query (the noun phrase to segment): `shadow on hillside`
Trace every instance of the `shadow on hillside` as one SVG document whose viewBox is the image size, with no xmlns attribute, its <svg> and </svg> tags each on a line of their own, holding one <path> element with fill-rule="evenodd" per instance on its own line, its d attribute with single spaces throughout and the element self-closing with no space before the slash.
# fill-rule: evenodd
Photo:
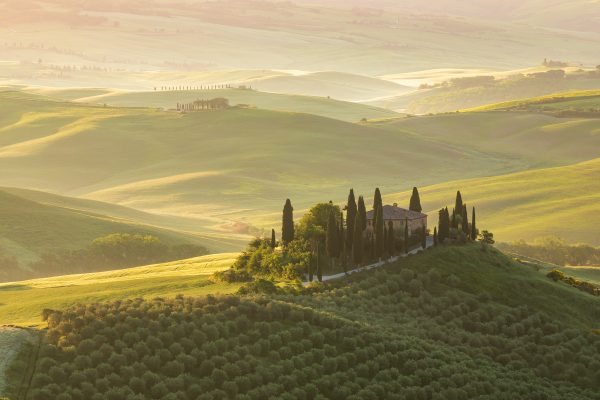
<svg viewBox="0 0 600 400">
<path fill-rule="evenodd" d="M 12 284 L 8 285 L 0 286 L 0 292 L 5 291 L 24 290 L 30 290 L 31 288 L 30 286 L 23 284 Z"/>
</svg>

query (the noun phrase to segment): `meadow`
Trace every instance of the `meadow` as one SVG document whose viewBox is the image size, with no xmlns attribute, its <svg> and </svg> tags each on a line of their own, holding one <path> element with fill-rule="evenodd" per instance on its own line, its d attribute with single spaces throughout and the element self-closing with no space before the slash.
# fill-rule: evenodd
<svg viewBox="0 0 600 400">
<path fill-rule="evenodd" d="M 208 277 L 215 272 L 229 268 L 235 259 L 237 253 L 222 253 L 168 263 L 111 271 L 86 274 L 70 275 L 0 284 L 0 325 L 14 325 L 38 327 L 42 325 L 41 313 L 43 309 L 62 309 L 74 304 L 136 298 L 173 297 L 178 294 L 195 295 L 202 295 L 210 293 L 231 293 L 236 291 L 241 285 L 214 283 Z"/>
</svg>

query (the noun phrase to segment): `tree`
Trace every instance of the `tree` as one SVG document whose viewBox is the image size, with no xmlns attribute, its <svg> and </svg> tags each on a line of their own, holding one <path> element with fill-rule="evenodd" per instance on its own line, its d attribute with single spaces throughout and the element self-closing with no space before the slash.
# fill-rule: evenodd
<svg viewBox="0 0 600 400">
<path fill-rule="evenodd" d="M 408 223 L 409 223 L 408 219 L 405 220 L 404 233 L 404 250 L 405 254 L 408 254 L 408 248 L 409 232 Z"/>
<path fill-rule="evenodd" d="M 472 208 L 471 228 L 471 240 L 476 240 L 478 234 L 476 226 L 476 218 L 475 207 Z"/>
<path fill-rule="evenodd" d="M 422 233 L 421 231 L 422 239 L 421 244 L 423 249 L 426 249 L 427 247 L 427 231 L 426 233 L 425 225 L 423 225 L 422 228 Z"/>
<path fill-rule="evenodd" d="M 353 248 L 353 244 L 354 228 L 356 218 L 357 210 L 357 206 L 354 194 L 353 189 L 350 189 L 348 200 L 346 208 L 346 222 L 347 226 L 346 233 L 346 248 L 349 252 Z"/>
<path fill-rule="evenodd" d="M 383 213 L 383 206 L 379 205 L 376 210 L 375 216 L 376 214 L 377 218 L 375 219 L 376 223 L 374 228 L 375 238 L 374 254 L 376 259 L 381 259 L 383 255 L 385 247 L 385 237 L 384 233 L 385 227 Z"/>
<path fill-rule="evenodd" d="M 468 238 L 469 235 L 469 230 L 468 213 L 466 204 L 463 204 L 462 215 L 462 220 L 461 222 L 463 231 Z"/>
<path fill-rule="evenodd" d="M 420 199 L 420 196 L 417 187 L 413 187 L 413 191 L 410 200 L 409 210 L 419 212 L 423 211 L 422 210 Z"/>
<path fill-rule="evenodd" d="M 447 239 L 449 238 L 450 234 L 450 225 L 451 225 L 448 208 L 444 208 L 439 211 L 439 217 L 437 237 L 439 243 L 443 243 Z"/>
<path fill-rule="evenodd" d="M 272 249 L 276 248 L 276 238 L 275 231 L 276 230 L 272 229 L 271 236 L 271 240 L 270 244 Z"/>
<path fill-rule="evenodd" d="M 374 213 L 373 226 L 377 226 L 377 220 L 378 216 L 377 211 L 380 207 L 383 207 L 382 199 L 380 191 L 380 189 L 376 187 L 374 195 L 373 208 Z"/>
<path fill-rule="evenodd" d="M 390 220 L 388 222 L 388 232 L 387 236 L 388 244 L 388 253 L 392 258 L 395 254 L 395 233 L 394 229 L 393 222 L 394 221 Z"/>
<path fill-rule="evenodd" d="M 294 229 L 293 212 L 293 208 L 290 199 L 286 199 L 286 202 L 284 206 L 283 212 L 282 235 L 282 242 L 286 247 L 290 242 L 294 240 Z"/>
<path fill-rule="evenodd" d="M 361 230 L 363 231 L 366 229 L 367 225 L 367 220 L 366 209 L 363 196 L 359 196 L 358 204 L 357 209 L 357 214 L 360 215 L 361 225 Z"/>
<path fill-rule="evenodd" d="M 319 253 L 317 249 L 316 260 L 316 270 L 317 278 L 319 282 L 322 282 L 322 271 L 321 264 L 319 258 Z"/>
<path fill-rule="evenodd" d="M 363 234 L 362 223 L 362 215 L 359 213 L 357 213 L 355 222 L 354 227 L 352 252 L 354 265 L 359 266 L 361 265 L 363 260 L 364 254 Z"/>
<path fill-rule="evenodd" d="M 339 242 L 338 251 L 338 258 L 340 258 L 343 270 L 346 272 L 346 243 L 344 227 L 344 219 L 343 212 L 340 212 L 340 222 L 339 227 L 338 244 Z"/>
<path fill-rule="evenodd" d="M 329 217 L 326 234 L 326 250 L 328 255 L 332 261 L 339 257 L 339 237 L 338 239 L 339 232 L 338 225 L 334 215 L 332 211 Z"/>
<path fill-rule="evenodd" d="M 455 205 L 453 215 L 457 216 L 461 216 L 462 215 L 463 205 L 462 196 L 460 191 L 457 191 Z M 453 227 L 456 228 L 458 227 L 458 220 L 457 222 L 455 217 L 454 222 L 455 220 Z"/>
<path fill-rule="evenodd" d="M 490 232 L 486 230 L 484 230 L 479 236 L 479 240 L 482 244 L 486 244 L 493 245 L 495 242 L 493 233 Z"/>
<path fill-rule="evenodd" d="M 438 242 L 438 238 L 437 227 L 434 227 L 433 240 L 434 247 L 435 246 L 437 246 Z"/>
</svg>

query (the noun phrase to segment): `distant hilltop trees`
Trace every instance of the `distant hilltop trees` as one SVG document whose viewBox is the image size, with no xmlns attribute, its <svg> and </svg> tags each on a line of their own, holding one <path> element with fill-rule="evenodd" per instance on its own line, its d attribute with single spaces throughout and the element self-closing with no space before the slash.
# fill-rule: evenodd
<svg viewBox="0 0 600 400">
<path fill-rule="evenodd" d="M 252 86 L 242 85 L 235 87 L 230 84 L 214 84 L 212 85 L 181 85 L 155 86 L 153 91 L 182 91 L 215 90 L 230 89 L 249 90 L 253 90 Z"/>
<path fill-rule="evenodd" d="M 191 111 L 212 110 L 225 109 L 229 108 L 229 100 L 225 98 L 216 98 L 208 100 L 203 100 L 199 99 L 194 101 L 190 103 L 177 103 L 177 111 Z"/>
</svg>

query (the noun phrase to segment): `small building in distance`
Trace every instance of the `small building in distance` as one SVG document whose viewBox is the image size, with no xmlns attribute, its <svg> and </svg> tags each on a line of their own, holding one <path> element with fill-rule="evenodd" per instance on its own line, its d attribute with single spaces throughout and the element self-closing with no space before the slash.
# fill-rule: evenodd
<svg viewBox="0 0 600 400">
<path fill-rule="evenodd" d="M 409 233 L 411 237 L 414 233 L 423 229 L 427 230 L 427 214 L 422 213 L 401 208 L 396 205 L 383 205 L 383 217 L 387 228 L 390 219 L 393 223 L 394 229 L 396 231 L 404 232 L 405 224 L 408 223 Z M 374 228 L 373 226 L 374 210 L 367 211 L 367 230 L 371 232 Z"/>
</svg>

